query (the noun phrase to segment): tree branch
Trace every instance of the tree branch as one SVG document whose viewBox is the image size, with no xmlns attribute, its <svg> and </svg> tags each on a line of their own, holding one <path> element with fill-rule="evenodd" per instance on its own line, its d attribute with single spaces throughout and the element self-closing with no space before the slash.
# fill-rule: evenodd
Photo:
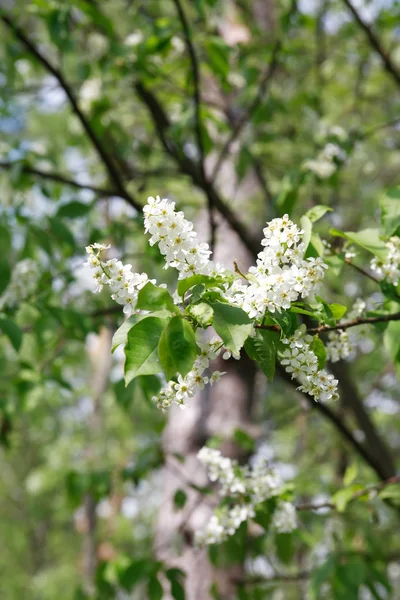
<svg viewBox="0 0 400 600">
<path fill-rule="evenodd" d="M 29 38 L 22 29 L 17 26 L 7 15 L 1 13 L 0 17 L 4 24 L 12 31 L 15 36 L 25 47 L 43 66 L 50 74 L 54 76 L 65 93 L 70 103 L 72 110 L 77 117 L 106 169 L 111 180 L 115 186 L 119 196 L 123 198 L 134 208 L 139 211 L 142 208 L 135 198 L 126 190 L 121 177 L 111 158 L 104 148 L 100 140 L 95 132 L 86 116 L 80 108 L 76 97 L 71 87 L 60 70 L 53 65 L 41 52 Z"/>
<path fill-rule="evenodd" d="M 207 184 L 207 179 L 205 169 L 205 152 L 202 131 L 201 108 L 200 75 L 199 63 L 193 43 L 191 30 L 180 0 L 172 0 L 175 6 L 182 26 L 185 42 L 190 60 L 192 69 L 194 88 L 193 98 L 194 102 L 195 120 L 195 130 L 199 154 L 199 168 L 200 174 L 205 187 Z M 210 231 L 210 247 L 213 251 L 215 243 L 216 225 L 213 212 L 213 208 L 212 195 L 207 194 L 208 208 Z"/>
<path fill-rule="evenodd" d="M 165 150 L 175 161 L 178 165 L 182 173 L 189 175 L 196 186 L 203 190 L 210 202 L 221 214 L 231 227 L 238 235 L 245 246 L 255 257 L 259 251 L 259 240 L 253 238 L 245 226 L 238 218 L 232 210 L 221 198 L 210 181 L 202 179 L 196 166 L 180 149 L 168 136 L 168 131 L 170 124 L 169 119 L 166 113 L 156 97 L 142 82 L 137 82 L 135 88 L 138 95 L 147 108 L 151 116 L 159 138 Z"/>
<path fill-rule="evenodd" d="M 354 320 L 336 324 L 335 326 L 322 325 L 318 327 L 314 328 L 310 328 L 306 331 L 311 334 L 318 334 L 324 332 L 339 330 L 345 330 L 352 327 L 367 324 L 383 323 L 387 322 L 400 320 L 400 312 L 395 313 L 373 317 L 358 317 Z"/>
<path fill-rule="evenodd" d="M 256 95 L 247 109 L 236 123 L 230 136 L 225 143 L 211 175 L 211 179 L 214 183 L 219 172 L 229 153 L 231 147 L 234 142 L 240 135 L 246 124 L 250 121 L 252 116 L 261 103 L 278 66 L 280 53 L 283 45 L 283 40 L 280 36 L 276 41 L 272 50 L 271 59 L 269 64 L 265 72 L 260 81 Z M 289 20 L 297 8 L 297 0 L 292 0 L 291 6 L 288 13 Z"/>
<path fill-rule="evenodd" d="M 380 479 L 384 481 L 388 476 L 386 470 L 371 452 L 355 438 L 350 430 L 340 417 L 325 404 L 314 401 L 312 397 L 304 393 L 297 390 L 306 400 L 313 410 L 315 410 L 323 415 L 335 428 L 340 434 L 375 472 Z M 285 371 L 283 367 L 279 366 L 278 368 L 280 376 L 293 387 L 297 388 L 297 384 Z"/>
<path fill-rule="evenodd" d="M 385 69 L 392 77 L 398 86 L 400 86 L 400 70 L 393 62 L 390 56 L 383 47 L 380 40 L 369 25 L 369 24 L 364 21 L 359 13 L 353 5 L 350 0 L 343 0 L 344 4 L 348 7 L 357 22 L 366 35 L 371 46 L 381 58 Z"/>
<path fill-rule="evenodd" d="M 21 162 L 12 162 L 0 161 L 0 169 L 10 170 L 17 166 L 21 165 L 22 171 L 25 173 L 33 175 L 41 178 L 60 183 L 79 189 L 85 189 L 93 191 L 100 197 L 119 196 L 117 191 L 110 188 L 105 188 L 87 184 L 82 184 L 77 181 L 56 172 L 49 171 L 45 171 L 32 167 Z"/>
</svg>

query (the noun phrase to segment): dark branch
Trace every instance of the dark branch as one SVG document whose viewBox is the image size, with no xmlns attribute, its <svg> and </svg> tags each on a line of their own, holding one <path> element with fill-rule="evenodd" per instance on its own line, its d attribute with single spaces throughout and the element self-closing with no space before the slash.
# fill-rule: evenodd
<svg viewBox="0 0 400 600">
<path fill-rule="evenodd" d="M 314 328 L 310 328 L 306 331 L 311 334 L 319 334 L 319 333 L 337 330 L 345 330 L 352 327 L 367 324 L 383 323 L 387 322 L 400 320 L 400 312 L 395 313 L 373 317 L 357 317 L 356 319 L 342 323 L 332 326 L 324 325 Z"/>
<path fill-rule="evenodd" d="M 353 5 L 350 0 L 343 0 L 344 4 L 348 7 L 357 22 L 366 35 L 371 46 L 377 53 L 381 57 L 384 67 L 388 74 L 389 73 L 399 87 L 400 85 L 400 70 L 393 62 L 390 56 L 383 47 L 380 40 L 369 25 L 369 24 L 364 21 L 359 13 Z"/>
<path fill-rule="evenodd" d="M 192 35 L 191 30 L 180 0 L 173 0 L 180 20 L 181 22 L 188 54 L 190 59 L 192 71 L 194 88 L 193 98 L 194 102 L 195 122 L 195 129 L 199 155 L 199 171 L 205 187 L 207 186 L 207 179 L 205 169 L 205 153 L 202 130 L 201 107 L 200 78 L 200 71 L 198 58 L 192 40 Z M 216 225 L 213 211 L 212 194 L 207 194 L 208 207 L 210 230 L 210 247 L 213 251 L 215 243 Z"/>
<path fill-rule="evenodd" d="M 370 451 L 355 438 L 350 430 L 340 417 L 325 404 L 317 402 L 310 396 L 302 392 L 300 392 L 307 401 L 311 408 L 322 414 L 335 428 L 340 434 L 375 472 L 381 480 L 386 480 L 387 476 L 386 469 L 382 469 L 381 464 Z M 278 367 L 280 376 L 292 386 L 297 388 L 297 384 L 285 371 L 283 367 Z"/>
<path fill-rule="evenodd" d="M 182 173 L 189 175 L 196 186 L 203 190 L 209 201 L 221 214 L 240 238 L 243 243 L 255 257 L 259 251 L 259 244 L 258 240 L 253 238 L 245 226 L 239 219 L 229 206 L 224 202 L 216 191 L 213 185 L 208 180 L 204 181 L 195 165 L 168 136 L 169 120 L 162 106 L 156 97 L 142 82 L 138 82 L 135 87 L 138 95 L 147 108 L 151 116 L 159 138 L 165 150 L 175 161 L 178 165 Z"/>
<path fill-rule="evenodd" d="M 41 170 L 22 163 L 0 161 L 0 169 L 10 170 L 17 166 L 21 165 L 22 171 L 25 173 L 33 175 L 43 179 L 46 179 L 55 182 L 64 184 L 79 189 L 85 189 L 93 191 L 100 197 L 120 196 L 118 192 L 112 189 L 100 187 L 88 184 L 82 184 L 77 181 L 56 172 Z"/>
<path fill-rule="evenodd" d="M 276 41 L 272 50 L 271 59 L 269 64 L 265 72 L 260 81 L 256 95 L 247 109 L 236 123 L 230 136 L 223 146 L 220 155 L 212 172 L 211 179 L 214 182 L 218 174 L 229 153 L 231 147 L 234 142 L 240 135 L 246 124 L 251 121 L 252 116 L 263 100 L 272 79 L 278 66 L 280 53 L 283 45 L 283 38 L 279 37 Z M 297 8 L 297 0 L 292 0 L 288 15 L 289 20 Z"/>
<path fill-rule="evenodd" d="M 90 122 L 80 108 L 76 97 L 71 87 L 60 70 L 53 65 L 41 52 L 29 38 L 22 29 L 17 26 L 8 16 L 2 14 L 0 18 L 16 37 L 25 47 L 43 66 L 50 74 L 54 76 L 65 93 L 70 103 L 72 110 L 77 117 L 106 169 L 111 180 L 115 186 L 116 192 L 138 211 L 142 208 L 136 200 L 125 188 L 121 177 L 111 158 L 104 148 L 100 140 L 95 132 L 92 128 Z"/>
</svg>

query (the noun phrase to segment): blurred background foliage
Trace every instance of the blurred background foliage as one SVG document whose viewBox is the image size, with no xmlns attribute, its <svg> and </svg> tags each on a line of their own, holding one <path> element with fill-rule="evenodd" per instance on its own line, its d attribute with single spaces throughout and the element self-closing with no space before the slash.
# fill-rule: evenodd
<svg viewBox="0 0 400 600">
<path fill-rule="evenodd" d="M 175 563 L 157 559 L 156 514 L 163 502 L 164 460 L 162 433 L 167 419 L 151 403 L 152 390 L 140 378 L 125 388 L 122 378 L 123 353 L 109 355 L 112 333 L 123 320 L 106 295 L 93 295 L 89 273 L 82 267 L 87 243 L 111 242 L 122 260 L 166 283 L 174 282 L 174 274 L 163 271 L 159 252 L 146 244 L 140 209 L 149 194 L 174 198 L 189 217 L 198 222 L 202 238 L 212 237 L 232 260 L 240 243 L 226 232 L 233 229 L 250 255 L 258 251 L 262 222 L 287 212 L 295 220 L 315 205 L 325 204 L 334 209 L 315 227 L 322 238 L 330 239 L 329 229 L 357 230 L 377 225 L 379 197 L 400 182 L 400 52 L 399 43 L 400 3 L 388 0 L 354 1 L 356 16 L 347 1 L 175 0 L 3 0 L 0 4 L 0 187 L 0 292 L 5 290 L 16 262 L 30 257 L 41 266 L 38 291 L 23 304 L 3 312 L 0 345 L 0 595 L 3 600 L 166 598 L 197 598 L 226 598 L 211 577 L 209 596 L 196 596 Z M 282 539 L 260 533 L 236 536 L 229 549 L 212 549 L 209 560 L 223 570 L 233 561 L 245 566 L 235 597 L 241 599 L 400 598 L 399 492 L 393 489 L 389 508 L 380 497 L 352 504 L 344 511 L 302 512 L 300 530 Z M 376 483 L 377 473 L 319 410 L 313 410 L 280 378 L 267 388 L 259 378 L 250 419 L 260 427 L 255 435 L 238 429 L 233 439 L 246 453 L 259 446 L 295 484 L 296 499 L 325 501 L 339 488 Z M 333 409 L 339 421 L 345 421 L 355 440 L 368 449 L 385 476 L 394 475 L 400 452 L 400 396 L 394 365 L 400 343 L 400 329 L 394 324 L 383 348 L 381 331 L 372 332 L 355 361 L 339 368 L 350 398 L 356 393 L 379 441 L 376 447 L 351 406 L 344 401 Z M 328 276 L 323 296 L 350 307 L 356 298 L 371 296 L 380 303 L 379 287 L 361 274 L 340 262 Z M 316 157 L 328 140 L 338 142 L 346 155 L 329 177 L 321 177 L 303 165 Z M 177 530 L 169 555 L 179 555 L 183 533 Z M 175 494 L 175 512 L 185 508 L 186 493 Z M 338 125 L 345 134 L 340 141 L 332 130 Z M 366 253 L 355 259 L 366 265 Z M 382 455 L 379 439 L 388 450 Z"/>
</svg>

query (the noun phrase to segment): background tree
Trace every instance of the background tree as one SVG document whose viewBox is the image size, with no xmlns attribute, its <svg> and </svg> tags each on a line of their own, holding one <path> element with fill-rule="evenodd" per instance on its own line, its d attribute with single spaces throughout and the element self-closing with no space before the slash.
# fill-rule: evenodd
<svg viewBox="0 0 400 600">
<path fill-rule="evenodd" d="M 0 279 L 0 357 L 3 373 L 0 384 L 0 530 L 5 543 L 0 553 L 0 592 L 4 600 L 83 598 L 288 598 L 398 598 L 400 574 L 399 519 L 399 395 L 396 377 L 400 350 L 398 290 L 387 274 L 371 269 L 370 258 L 382 256 L 385 241 L 399 233 L 399 107 L 400 67 L 398 44 L 399 5 L 395 2 L 283 2 L 196 0 L 97 1 L 13 0 L 1 4 L 0 180 L 2 189 Z M 143 234 L 143 207 L 149 194 L 174 199 L 227 268 L 246 272 L 260 251 L 263 223 L 286 213 L 307 232 L 309 256 L 323 256 L 329 268 L 321 294 L 331 305 L 316 301 L 315 313 L 298 315 L 328 348 L 329 369 L 339 380 L 340 400 L 319 403 L 299 391 L 282 366 L 270 383 L 243 351 L 241 360 L 220 361 L 218 368 L 228 373 L 217 386 L 202 390 L 187 409 L 161 413 L 152 401 L 154 380 L 140 376 L 124 387 L 122 348 L 110 354 L 112 336 L 125 319 L 120 307 L 104 293 L 95 297 L 89 269 L 82 267 L 87 244 L 108 242 L 121 260 L 174 289 L 176 276 Z M 207 442 L 244 465 L 254 453 L 267 457 L 292 489 L 300 526 L 288 534 L 270 528 L 271 506 L 267 503 L 254 521 L 221 544 L 198 549 L 193 538 L 206 524 L 218 499 L 196 454 Z M 356 332 L 350 359 L 333 362 L 344 345 L 332 332 Z M 367 303 L 361 317 L 352 307 L 358 297 Z M 347 306 L 344 317 L 332 306 Z"/>
</svg>

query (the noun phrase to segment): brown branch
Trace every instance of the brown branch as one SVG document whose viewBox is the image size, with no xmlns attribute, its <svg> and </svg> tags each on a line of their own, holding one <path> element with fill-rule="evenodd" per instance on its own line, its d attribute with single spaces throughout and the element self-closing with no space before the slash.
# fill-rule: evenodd
<svg viewBox="0 0 400 600">
<path fill-rule="evenodd" d="M 353 435 L 351 431 L 337 414 L 325 404 L 314 401 L 312 397 L 307 394 L 297 390 L 306 400 L 312 409 L 318 412 L 328 420 L 340 434 L 375 472 L 382 481 L 386 480 L 387 476 L 386 469 L 382 469 L 382 465 L 371 452 L 370 449 L 361 444 Z M 292 386 L 297 388 L 297 384 L 285 371 L 283 367 L 278 366 L 278 370 L 281 377 Z"/>
<path fill-rule="evenodd" d="M 345 258 L 344 261 L 347 264 L 352 267 L 359 272 L 359 273 L 368 278 L 374 282 L 378 284 L 380 283 L 378 279 L 377 279 L 371 274 L 370 273 L 359 266 L 351 262 L 350 258 Z"/>
<path fill-rule="evenodd" d="M 317 334 L 325 332 L 340 330 L 345 330 L 349 328 L 365 324 L 370 324 L 381 323 L 400 320 L 400 312 L 372 317 L 358 317 L 351 321 L 339 323 L 333 326 L 327 325 L 322 325 L 318 327 L 306 329 L 308 334 Z M 255 326 L 258 329 L 281 332 L 280 326 L 274 324 L 268 325 L 259 324 Z"/>
<path fill-rule="evenodd" d="M 322 325 L 318 327 L 314 328 L 310 328 L 306 331 L 311 334 L 318 334 L 324 332 L 339 330 L 345 330 L 352 327 L 360 325 L 367 324 L 383 323 L 387 322 L 400 320 L 400 312 L 395 313 L 373 317 L 358 317 L 354 320 L 336 324 L 335 326 Z"/>
<path fill-rule="evenodd" d="M 176 8 L 179 18 L 181 22 L 188 54 L 190 59 L 192 70 L 194 89 L 193 98 L 194 102 L 195 122 L 195 130 L 199 154 L 199 171 L 205 187 L 207 186 L 207 179 L 205 169 L 205 152 L 202 131 L 201 108 L 200 79 L 200 72 L 199 63 L 192 40 L 192 33 L 180 0 L 172 0 Z M 212 195 L 207 194 L 207 198 L 210 230 L 210 247 L 213 251 L 215 243 L 216 226 L 213 209 Z"/>
<path fill-rule="evenodd" d="M 388 74 L 389 73 L 399 87 L 400 85 L 400 70 L 393 62 L 390 56 L 382 46 L 381 42 L 368 23 L 364 21 L 359 13 L 353 5 L 350 0 L 343 0 L 343 2 L 351 12 L 359 25 L 366 35 L 371 46 L 380 57 L 383 63 L 384 67 Z"/>
<path fill-rule="evenodd" d="M 105 167 L 111 180 L 115 186 L 119 196 L 123 198 L 134 208 L 140 212 L 142 208 L 135 198 L 126 190 L 121 177 L 111 158 L 104 148 L 100 140 L 91 125 L 88 119 L 80 108 L 76 97 L 71 87 L 60 70 L 51 63 L 29 38 L 22 29 L 17 26 L 7 15 L 1 14 L 0 18 L 7 27 L 12 31 L 15 36 L 25 47 L 43 66 L 50 74 L 54 76 L 65 93 L 70 103 L 72 110 L 78 119 Z"/>
<path fill-rule="evenodd" d="M 21 165 L 22 172 L 55 182 L 60 183 L 79 189 L 91 190 L 101 197 L 119 196 L 118 192 L 110 188 L 105 188 L 87 184 L 82 184 L 77 181 L 59 173 L 51 171 L 45 171 L 32 167 L 21 162 L 12 162 L 0 161 L 0 169 L 10 170 Z"/>
<path fill-rule="evenodd" d="M 164 109 L 153 92 L 146 87 L 142 82 L 137 82 L 135 86 L 138 95 L 147 108 L 152 118 L 158 136 L 165 150 L 175 161 L 178 165 L 182 173 L 189 175 L 196 186 L 203 190 L 208 200 L 221 214 L 231 227 L 238 235 L 243 243 L 255 257 L 259 251 L 259 243 L 258 239 L 254 239 L 246 227 L 239 219 L 233 211 L 221 198 L 210 181 L 202 179 L 196 166 L 181 150 L 174 141 L 169 138 L 168 131 L 170 124 L 169 119 Z"/>
<path fill-rule="evenodd" d="M 236 123 L 230 136 L 225 143 L 218 158 L 211 175 L 211 180 L 214 182 L 219 172 L 229 153 L 231 147 L 234 142 L 240 135 L 244 127 L 251 119 L 254 113 L 261 103 L 278 66 L 280 53 L 283 45 L 283 40 L 281 35 L 276 41 L 272 50 L 271 59 L 269 64 L 265 72 L 260 81 L 255 97 L 247 109 Z M 289 20 L 297 8 L 297 0 L 292 0 L 288 15 Z"/>
</svg>

